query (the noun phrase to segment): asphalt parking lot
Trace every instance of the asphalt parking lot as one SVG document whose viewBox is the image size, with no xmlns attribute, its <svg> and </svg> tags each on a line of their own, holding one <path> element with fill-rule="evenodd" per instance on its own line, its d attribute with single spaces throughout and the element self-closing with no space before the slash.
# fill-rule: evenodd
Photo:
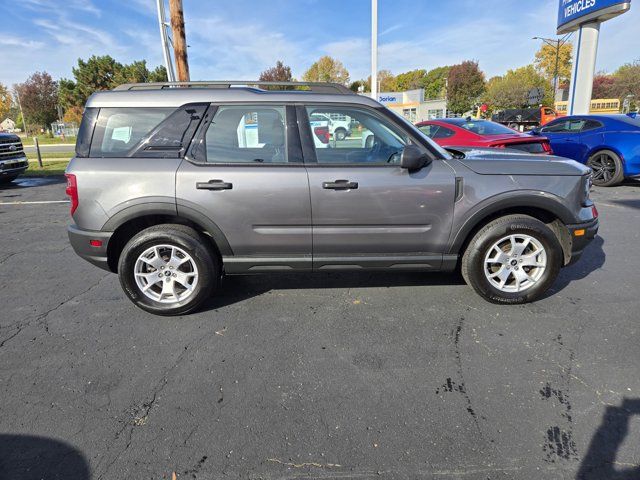
<svg viewBox="0 0 640 480">
<path fill-rule="evenodd" d="M 550 296 L 532 305 L 498 306 L 484 302 L 455 275 L 334 273 L 311 276 L 282 275 L 226 278 L 219 296 L 202 312 L 183 318 L 154 317 L 137 309 L 125 299 L 117 279 L 76 257 L 67 241 L 68 206 L 65 201 L 63 178 L 27 179 L 0 189 L 0 413 L 0 479 L 164 479 L 179 478 L 319 479 L 374 478 L 431 479 L 640 479 L 640 256 L 640 182 L 592 192 L 602 217 L 600 233 L 579 263 L 563 270 Z"/>
</svg>

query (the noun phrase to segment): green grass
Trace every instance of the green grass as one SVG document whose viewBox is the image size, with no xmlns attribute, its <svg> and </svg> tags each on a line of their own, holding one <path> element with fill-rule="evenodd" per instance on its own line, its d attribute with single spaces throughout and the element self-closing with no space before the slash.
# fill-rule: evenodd
<svg viewBox="0 0 640 480">
<path fill-rule="evenodd" d="M 76 141 L 76 137 L 66 137 L 64 141 L 60 138 L 56 137 L 51 138 L 44 135 L 41 135 L 37 137 L 40 145 L 63 144 L 68 144 L 73 143 L 74 145 Z M 26 137 L 21 135 L 21 140 L 24 145 L 34 145 L 33 138 L 32 136 Z"/>
<path fill-rule="evenodd" d="M 39 166 L 37 160 L 30 159 L 29 166 L 27 170 L 24 175 L 29 176 L 38 176 L 59 175 L 63 175 L 67 166 L 69 162 L 69 159 L 65 159 L 51 160 L 43 161 L 43 166 L 41 169 Z"/>
<path fill-rule="evenodd" d="M 41 157 L 43 161 L 60 160 L 69 160 L 76 154 L 70 150 L 69 152 L 42 152 Z M 34 152 L 28 152 L 27 156 L 30 162 L 34 162 L 37 163 L 37 154 Z"/>
</svg>

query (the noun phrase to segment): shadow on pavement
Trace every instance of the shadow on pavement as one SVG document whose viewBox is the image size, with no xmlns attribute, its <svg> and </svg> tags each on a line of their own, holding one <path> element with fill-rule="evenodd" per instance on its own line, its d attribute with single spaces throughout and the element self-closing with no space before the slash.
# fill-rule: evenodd
<svg viewBox="0 0 640 480">
<path fill-rule="evenodd" d="M 272 290 L 321 289 L 384 287 L 426 286 L 435 285 L 463 285 L 464 281 L 458 273 L 440 273 L 406 272 L 397 273 L 385 272 L 333 272 L 331 273 L 296 274 L 245 275 L 228 276 L 223 279 L 221 288 L 213 299 L 204 307 L 203 311 L 220 308 L 235 303 L 266 293 Z"/>
<path fill-rule="evenodd" d="M 561 270 L 557 280 L 544 297 L 551 296 L 562 290 L 572 282 L 586 278 L 590 274 L 603 266 L 606 260 L 606 255 L 603 249 L 604 239 L 600 236 L 596 236 L 592 242 L 586 247 L 581 257 L 576 263 Z"/>
<path fill-rule="evenodd" d="M 630 420 L 633 415 L 640 415 L 640 399 L 623 399 L 621 406 L 607 406 L 601 424 L 592 439 L 586 455 L 581 463 L 576 480 L 636 480 L 640 478 L 640 465 L 617 467 L 616 462 L 616 455 L 628 432 Z"/>
<path fill-rule="evenodd" d="M 47 176 L 34 177 L 28 176 L 21 176 L 12 182 L 8 183 L 0 184 L 0 191 L 12 190 L 28 188 L 49 185 L 61 184 L 66 183 L 66 178 L 62 175 L 49 175 Z"/>
<path fill-rule="evenodd" d="M 88 464 L 82 453 L 70 445 L 60 441 L 45 437 L 11 434 L 0 434 L 0 480 L 39 480 L 43 479 L 70 480 L 90 480 L 90 472 Z"/>
</svg>

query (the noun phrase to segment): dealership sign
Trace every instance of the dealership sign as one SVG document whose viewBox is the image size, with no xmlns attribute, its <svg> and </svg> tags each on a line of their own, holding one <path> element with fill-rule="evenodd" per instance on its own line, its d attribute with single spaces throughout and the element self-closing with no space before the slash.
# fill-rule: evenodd
<svg viewBox="0 0 640 480">
<path fill-rule="evenodd" d="M 559 4 L 557 30 L 558 34 L 566 33 L 578 29 L 581 24 L 593 22 L 601 22 L 612 18 L 629 10 L 630 6 L 631 0 L 622 1 L 620 0 L 559 0 Z"/>
</svg>

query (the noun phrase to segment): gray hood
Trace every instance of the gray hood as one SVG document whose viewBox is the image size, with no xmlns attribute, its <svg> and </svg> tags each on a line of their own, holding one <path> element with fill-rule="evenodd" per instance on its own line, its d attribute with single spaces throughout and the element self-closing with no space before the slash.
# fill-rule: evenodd
<svg viewBox="0 0 640 480">
<path fill-rule="evenodd" d="M 457 160 L 476 173 L 484 175 L 539 175 L 562 176 L 580 176 L 589 173 L 589 168 L 573 160 L 552 155 L 527 154 L 516 150 L 489 148 L 457 147 L 450 149 L 464 153 L 465 157 Z"/>
</svg>

